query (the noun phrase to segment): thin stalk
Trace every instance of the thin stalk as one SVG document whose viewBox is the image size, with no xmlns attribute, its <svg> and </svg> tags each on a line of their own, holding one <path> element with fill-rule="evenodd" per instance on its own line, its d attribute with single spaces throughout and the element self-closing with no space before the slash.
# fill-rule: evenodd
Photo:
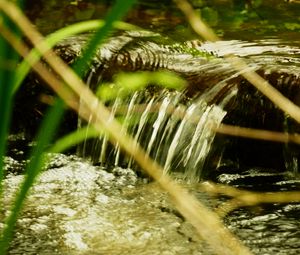
<svg viewBox="0 0 300 255">
<path fill-rule="evenodd" d="M 199 189 L 212 195 L 224 195 L 232 198 L 228 201 L 225 202 L 218 206 L 217 211 L 218 215 L 223 217 L 231 211 L 235 210 L 240 207 L 247 206 L 253 206 L 261 204 L 265 204 L 270 203 L 268 204 L 287 203 L 300 203 L 300 192 L 298 191 L 271 192 L 265 193 L 238 189 L 227 185 L 217 184 L 209 182 L 199 184 Z"/>
<path fill-rule="evenodd" d="M 113 27 L 114 22 L 121 19 L 123 17 L 136 1 L 137 0 L 117 0 L 113 6 L 111 10 L 105 18 L 105 23 L 103 27 L 96 31 L 94 36 L 90 40 L 86 48 L 83 52 L 81 57 L 74 63 L 73 68 L 76 73 L 81 77 L 90 65 L 92 58 L 97 50 L 97 46 L 102 43 L 105 38 L 111 31 Z"/>
<path fill-rule="evenodd" d="M 284 96 L 267 81 L 255 72 L 250 69 L 246 62 L 242 59 L 232 54 L 229 54 L 224 56 L 224 57 L 231 65 L 234 69 L 240 72 L 243 77 L 277 106 L 286 113 L 288 114 L 300 124 L 300 108 Z M 209 41 L 215 42 L 221 40 L 214 32 L 201 18 L 195 11 L 191 5 L 185 0 L 173 0 L 177 5 L 179 9 L 183 12 L 194 31 L 200 36 Z"/>
<path fill-rule="evenodd" d="M 217 127 L 213 127 L 216 131 L 218 133 L 227 135 L 240 137 L 252 139 L 262 140 L 275 142 L 286 143 L 293 143 L 300 144 L 300 135 L 298 134 L 294 134 L 279 132 L 268 130 L 255 129 L 243 127 L 221 124 L 221 125 Z"/>
<path fill-rule="evenodd" d="M 110 118 L 110 113 L 106 107 L 102 104 L 82 81 L 59 59 L 54 57 L 54 53 L 49 50 L 49 53 L 44 55 L 44 58 L 57 74 L 59 74 L 62 78 L 78 96 L 81 96 L 82 104 L 86 111 L 90 113 L 91 120 L 96 130 L 100 132 L 105 131 L 110 135 L 110 139 L 115 142 L 117 141 L 120 146 L 128 155 L 133 157 L 140 166 L 162 186 L 165 190 L 169 192 L 170 196 L 181 214 L 189 220 L 203 239 L 206 240 L 213 250 L 218 254 L 226 255 L 229 254 L 252 254 L 248 249 L 224 227 L 217 215 L 209 210 L 199 201 L 171 179 L 168 175 L 164 174 L 162 167 L 152 160 L 146 152 L 129 136 L 124 132 L 120 123 L 115 120 Z M 0 2 L 0 8 L 6 12 L 16 23 L 27 37 L 30 39 L 34 46 L 43 49 L 39 44 L 43 38 L 33 27 L 26 17 L 10 2 Z M 79 115 L 82 115 L 80 110 Z"/>
</svg>

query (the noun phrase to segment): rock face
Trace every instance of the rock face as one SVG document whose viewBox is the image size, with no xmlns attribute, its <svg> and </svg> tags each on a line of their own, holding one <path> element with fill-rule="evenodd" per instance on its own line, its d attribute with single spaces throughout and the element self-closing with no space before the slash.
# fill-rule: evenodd
<svg viewBox="0 0 300 255">
<path fill-rule="evenodd" d="M 233 71 L 229 64 L 223 61 L 222 56 L 230 52 L 243 56 L 250 65 L 254 69 L 271 83 L 276 88 L 295 103 L 299 104 L 300 93 L 299 62 L 297 57 L 299 53 L 299 48 L 276 41 L 258 42 L 246 42 L 232 41 L 213 44 L 201 43 L 192 41 L 180 43 L 174 42 L 170 39 L 157 34 L 145 32 L 127 32 L 111 38 L 97 51 L 90 68 L 85 75 L 85 80 L 94 89 L 99 83 L 110 80 L 119 71 L 134 71 L 145 70 L 149 71 L 162 70 L 169 70 L 178 74 L 187 80 L 189 84 L 185 92 L 186 96 L 192 100 L 200 98 L 208 91 L 213 91 L 204 99 L 209 104 L 221 105 L 227 112 L 224 123 L 248 127 L 282 131 L 298 132 L 299 126 L 286 116 L 266 98 L 246 81 Z M 277 144 L 241 139 L 230 139 L 225 141 L 226 145 L 226 151 L 218 152 L 232 160 L 236 160 L 243 164 L 256 166 L 285 168 L 285 159 L 282 152 L 286 146 Z M 49 93 L 36 85 L 36 77 L 29 76 L 29 86 L 19 93 L 15 112 L 14 127 L 23 126 L 30 133 L 39 123 L 44 107 L 37 99 L 40 93 Z M 66 39 L 58 44 L 54 50 L 68 63 L 72 64 L 75 58 L 80 55 L 84 46 L 90 35 L 80 35 Z M 76 116 L 68 114 L 62 128 L 66 132 L 76 127 Z M 223 101 L 227 93 L 237 93 L 225 105 Z M 27 105 L 26 114 L 20 113 L 21 105 Z M 298 158 L 298 150 L 293 148 L 292 157 Z M 31 103 L 27 104 L 27 99 L 30 99 Z"/>
</svg>

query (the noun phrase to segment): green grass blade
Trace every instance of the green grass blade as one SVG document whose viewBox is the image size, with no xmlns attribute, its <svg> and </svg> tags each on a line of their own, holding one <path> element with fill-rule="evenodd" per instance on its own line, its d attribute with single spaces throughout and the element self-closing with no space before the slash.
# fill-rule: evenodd
<svg viewBox="0 0 300 255">
<path fill-rule="evenodd" d="M 53 33 L 47 36 L 45 39 L 49 47 L 51 48 L 60 41 L 72 35 L 78 34 L 80 33 L 98 29 L 104 26 L 105 21 L 101 20 L 93 20 L 89 21 L 79 22 L 60 29 Z M 13 87 L 13 94 L 17 91 L 24 79 L 30 71 L 31 67 L 31 63 L 36 63 L 41 57 L 41 53 L 35 49 L 33 49 L 17 68 L 16 71 L 16 80 Z M 113 23 L 113 27 L 120 30 L 142 30 L 138 27 L 125 22 L 120 21 L 116 21 Z"/>
<path fill-rule="evenodd" d="M 13 101 L 12 92 L 12 86 L 16 77 L 14 72 L 17 65 L 18 57 L 16 53 L 5 40 L 4 38 L 0 37 L 0 117 L 1 121 L 0 128 L 0 197 L 1 199 L 3 190 L 2 183 L 4 176 L 3 162 L 2 158 L 6 155 L 7 139 L 11 118 Z M 12 23 L 0 14 L 0 20 L 9 28 L 13 31 L 15 31 L 15 28 Z"/>
<path fill-rule="evenodd" d="M 103 27 L 97 30 L 95 34 L 91 39 L 88 44 L 81 57 L 74 63 L 73 67 L 75 72 L 80 76 L 82 76 L 89 66 L 91 60 L 97 49 L 98 45 L 102 42 L 112 29 L 115 21 L 119 20 L 123 17 L 136 1 L 137 0 L 117 0 L 111 10 L 106 17 L 105 20 L 106 21 Z"/>
<path fill-rule="evenodd" d="M 75 131 L 66 135 L 55 142 L 55 144 L 47 151 L 51 152 L 56 153 L 62 152 L 80 143 L 85 141 L 86 139 L 99 137 L 100 133 L 91 126 L 87 126 L 87 127 L 82 128 Z"/>
<path fill-rule="evenodd" d="M 13 237 L 13 233 L 16 222 L 19 214 L 21 210 L 28 192 L 33 185 L 36 178 L 42 169 L 45 158 L 44 152 L 46 148 L 49 144 L 54 135 L 64 111 L 63 110 L 64 104 L 61 99 L 57 99 L 51 108 L 46 115 L 40 127 L 38 136 L 37 137 L 37 144 L 33 150 L 31 154 L 31 159 L 26 169 L 25 179 L 21 185 L 15 201 L 12 207 L 11 212 L 6 221 L 5 227 L 1 236 L 0 245 L 0 254 L 2 255 L 6 254 L 9 247 L 9 244 Z"/>
<path fill-rule="evenodd" d="M 8 111 L 10 102 L 7 91 L 7 78 L 6 80 L 7 73 L 3 66 L 6 58 L 6 49 L 8 48 L 6 43 L 3 38 L 0 37 L 0 92 L 0 115 L 1 119 L 0 132 L 0 158 L 2 159 L 5 154 L 6 150 L 6 144 L 9 122 L 9 118 L 8 118 L 10 115 Z M 2 181 L 4 176 L 3 161 L 4 160 L 0 160 L 0 197 L 2 193 Z"/>
</svg>

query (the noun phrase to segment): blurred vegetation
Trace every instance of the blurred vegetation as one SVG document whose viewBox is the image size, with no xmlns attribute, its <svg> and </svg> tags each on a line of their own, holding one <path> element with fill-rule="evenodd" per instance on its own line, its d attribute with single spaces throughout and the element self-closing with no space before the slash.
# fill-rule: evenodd
<svg viewBox="0 0 300 255">
<path fill-rule="evenodd" d="M 271 0 L 190 0 L 193 6 L 209 25 L 213 27 L 219 36 L 228 36 L 232 33 L 241 32 L 246 36 L 261 35 L 259 34 L 273 35 L 278 33 L 299 32 L 300 28 L 300 4 L 295 1 Z M 47 34 L 55 30 L 78 21 L 103 18 L 113 1 L 99 0 L 86 0 L 64 1 L 54 0 L 46 1 L 42 1 L 27 0 L 25 9 L 28 15 L 42 33 Z M 171 0 L 164 0 L 160 1 L 152 0 L 140 0 L 130 12 L 126 21 L 144 28 L 166 33 L 177 35 L 179 40 L 183 36 L 187 39 L 193 36 L 191 30 L 187 29 L 189 26 L 183 16 L 176 8 Z M 56 22 L 52 22 L 53 16 L 56 16 Z"/>
</svg>

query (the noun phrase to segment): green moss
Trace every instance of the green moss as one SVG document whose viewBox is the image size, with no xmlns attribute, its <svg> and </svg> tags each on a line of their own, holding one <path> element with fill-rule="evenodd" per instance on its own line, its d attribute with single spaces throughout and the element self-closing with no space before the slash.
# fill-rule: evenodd
<svg viewBox="0 0 300 255">
<path fill-rule="evenodd" d="M 175 43 L 170 46 L 169 45 L 170 50 L 177 51 L 177 52 L 189 54 L 196 57 L 213 58 L 215 57 L 211 54 L 205 51 L 202 51 L 192 46 L 188 45 L 189 43 L 187 42 L 185 43 Z"/>
</svg>

